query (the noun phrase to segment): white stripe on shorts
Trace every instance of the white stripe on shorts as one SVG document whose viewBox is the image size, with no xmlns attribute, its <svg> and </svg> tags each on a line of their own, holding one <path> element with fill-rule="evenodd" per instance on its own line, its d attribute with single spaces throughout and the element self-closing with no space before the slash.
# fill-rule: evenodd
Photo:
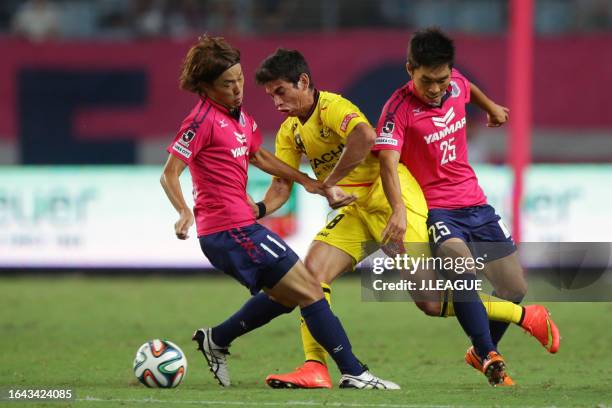
<svg viewBox="0 0 612 408">
<path fill-rule="evenodd" d="M 278 258 L 278 255 L 274 252 L 266 245 L 264 243 L 260 243 L 260 246 L 265 250 L 270 253 L 270 254 L 276 258 Z"/>
<path fill-rule="evenodd" d="M 274 238 L 269 235 L 267 235 L 267 238 L 274 243 L 284 251 L 286 251 L 286 247 L 279 242 Z"/>
</svg>

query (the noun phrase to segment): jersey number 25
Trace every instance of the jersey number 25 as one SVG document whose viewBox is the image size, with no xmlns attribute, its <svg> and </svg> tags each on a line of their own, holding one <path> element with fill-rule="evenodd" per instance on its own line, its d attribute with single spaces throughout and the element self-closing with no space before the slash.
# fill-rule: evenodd
<svg viewBox="0 0 612 408">
<path fill-rule="evenodd" d="M 441 162 L 442 165 L 447 164 L 447 163 L 456 159 L 456 152 L 454 143 L 455 138 L 453 137 L 443 141 L 440 144 L 440 149 L 443 152 Z"/>
</svg>

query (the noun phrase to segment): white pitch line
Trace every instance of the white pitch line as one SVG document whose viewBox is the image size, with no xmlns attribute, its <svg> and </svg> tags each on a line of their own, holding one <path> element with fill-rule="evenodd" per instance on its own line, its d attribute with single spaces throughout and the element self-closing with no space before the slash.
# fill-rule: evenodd
<svg viewBox="0 0 612 408">
<path fill-rule="evenodd" d="M 151 398 L 143 399 L 106 399 L 88 396 L 87 397 L 76 399 L 76 401 L 83 402 L 130 403 L 140 403 L 183 404 L 191 405 L 195 404 L 206 405 L 246 406 L 314 406 L 337 407 L 359 407 L 382 408 L 459 408 L 462 406 L 438 405 L 406 404 L 367 404 L 347 402 L 327 402 L 305 401 L 260 402 L 256 401 L 249 402 L 241 401 L 230 401 L 224 400 L 220 401 L 214 400 L 182 400 L 176 401 L 155 399 Z"/>
<path fill-rule="evenodd" d="M 339 407 L 356 407 L 379 408 L 470 408 L 489 407 L 486 405 L 471 405 L 467 406 L 463 405 L 433 405 L 411 404 L 379 404 L 371 403 L 335 402 L 299 401 L 295 400 L 291 401 L 273 402 L 260 402 L 256 401 L 248 402 L 243 401 L 211 400 L 181 400 L 177 401 L 148 398 L 144 399 L 106 399 L 88 396 L 84 398 L 75 399 L 75 401 L 82 402 L 123 403 L 157 403 L 161 404 L 210 405 L 241 406 L 312 406 Z M 562 406 L 553 405 L 551 406 L 525 406 L 522 408 L 562 408 Z M 607 408 L 612 408 L 612 407 L 601 406 Z M 500 408 L 505 406 L 499 405 Z"/>
</svg>

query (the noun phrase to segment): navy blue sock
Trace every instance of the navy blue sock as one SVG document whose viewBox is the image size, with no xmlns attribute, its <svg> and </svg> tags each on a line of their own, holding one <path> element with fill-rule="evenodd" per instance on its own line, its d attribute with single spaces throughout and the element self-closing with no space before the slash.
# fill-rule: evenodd
<svg viewBox="0 0 612 408">
<path fill-rule="evenodd" d="M 261 292 L 252 297 L 233 315 L 225 321 L 212 329 L 212 339 L 215 344 L 222 347 L 226 347 L 236 338 L 248 332 L 266 324 L 276 317 L 282 314 L 291 312 L 294 309 L 285 306 L 269 298 L 264 292 Z"/>
<path fill-rule="evenodd" d="M 301 309 L 301 313 L 308 328 L 313 337 L 329 354 L 333 358 L 342 374 L 359 375 L 365 371 L 362 365 L 352 352 L 351 344 L 338 318 L 332 312 L 327 301 L 324 298 Z"/>
<path fill-rule="evenodd" d="M 489 352 L 496 350 L 489 329 L 489 322 L 486 310 L 476 290 L 472 289 L 465 289 L 463 290 L 455 290 L 453 296 L 453 304 L 456 317 L 475 348 L 479 356 L 484 359 Z M 465 273 L 457 276 L 454 280 L 464 282 L 464 287 L 470 288 L 474 288 L 476 276 L 469 273 Z"/>
<path fill-rule="evenodd" d="M 489 326 L 491 337 L 493 342 L 496 347 L 502 338 L 506 331 L 509 326 L 509 323 L 505 322 L 489 320 Z M 522 299 L 512 302 L 518 305 L 522 300 Z M 498 297 L 499 297 L 494 290 L 492 295 Z"/>
</svg>

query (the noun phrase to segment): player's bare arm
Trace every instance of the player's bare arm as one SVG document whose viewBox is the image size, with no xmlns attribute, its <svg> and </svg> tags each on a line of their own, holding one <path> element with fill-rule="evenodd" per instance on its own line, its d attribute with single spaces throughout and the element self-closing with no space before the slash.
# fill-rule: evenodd
<svg viewBox="0 0 612 408">
<path fill-rule="evenodd" d="M 321 184 L 318 180 L 312 179 L 306 174 L 299 171 L 288 165 L 276 157 L 275 155 L 263 148 L 260 148 L 250 156 L 250 163 L 267 173 L 277 177 L 297 182 L 303 186 L 308 192 L 315 194 L 325 195 L 322 189 Z"/>
<path fill-rule="evenodd" d="M 401 153 L 393 150 L 384 150 L 379 152 L 380 170 L 381 179 L 385 195 L 392 209 L 392 213 L 385 228 L 382 233 L 382 242 L 401 242 L 406 232 L 407 222 L 406 207 L 401 194 L 401 186 L 397 170 Z"/>
<path fill-rule="evenodd" d="M 509 110 L 508 108 L 497 104 L 485 95 L 483 91 L 474 84 L 470 82 L 471 101 L 487 113 L 488 120 L 487 125 L 489 127 L 500 127 L 509 120 Z"/>
<path fill-rule="evenodd" d="M 189 228 L 194 224 L 194 217 L 189 207 L 185 201 L 180 184 L 179 178 L 186 166 L 184 162 L 170 154 L 166 163 L 161 177 L 160 182 L 169 200 L 178 213 L 179 219 L 174 226 L 177 238 L 183 240 L 189 238 L 188 233 Z"/>
<path fill-rule="evenodd" d="M 303 185 L 308 192 L 322 195 L 326 197 L 330 206 L 335 209 L 348 205 L 355 200 L 355 196 L 346 194 L 343 190 L 338 187 L 334 186 L 330 188 L 323 189 L 320 181 L 312 179 L 306 174 L 298 171 L 277 158 L 273 153 L 261 148 L 252 155 L 250 160 L 253 165 L 270 174 L 286 180 L 298 182 Z M 266 204 L 266 214 L 270 213 Z"/>
<path fill-rule="evenodd" d="M 349 204 L 355 200 L 355 196 L 346 194 L 341 188 L 335 187 L 323 189 L 320 181 L 312 179 L 306 174 L 298 171 L 282 161 L 270 152 L 261 148 L 251 156 L 251 163 L 262 170 L 272 175 L 288 180 L 297 182 L 303 185 L 308 192 L 325 196 L 328 200 L 329 205 L 335 209 Z"/>
<path fill-rule="evenodd" d="M 345 177 L 366 158 L 374 144 L 376 134 L 373 128 L 369 125 L 365 123 L 358 123 L 350 133 L 347 138 L 346 145 L 343 150 L 342 154 L 336 165 L 323 183 L 324 188 L 329 188 L 336 185 L 339 181 Z"/>
<path fill-rule="evenodd" d="M 272 214 L 288 201 L 293 187 L 293 182 L 285 179 L 273 178 L 270 186 L 266 192 L 263 200 L 262 201 L 266 209 L 266 215 Z"/>
</svg>

